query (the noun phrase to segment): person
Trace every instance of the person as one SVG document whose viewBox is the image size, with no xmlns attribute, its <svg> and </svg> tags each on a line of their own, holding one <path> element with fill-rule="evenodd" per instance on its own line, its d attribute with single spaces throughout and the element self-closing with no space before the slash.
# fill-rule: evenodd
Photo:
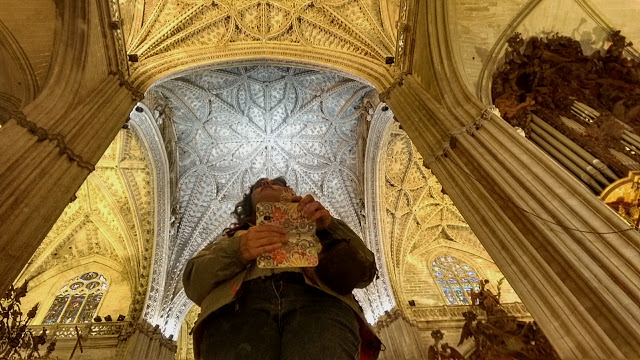
<svg viewBox="0 0 640 360">
<path fill-rule="evenodd" d="M 372 281 L 376 273 L 374 257 L 361 240 L 344 222 L 331 216 L 328 210 L 310 195 L 296 196 L 284 178 L 261 179 L 251 186 L 249 191 L 235 207 L 236 222 L 212 243 L 187 262 L 183 276 L 185 294 L 200 307 L 201 311 L 192 331 L 196 359 L 289 360 L 301 359 L 309 360 L 377 359 L 381 346 L 381 342 L 364 319 L 361 309 L 351 293 L 352 287 L 364 288 Z M 255 205 L 261 202 L 278 202 L 284 194 L 289 196 L 303 216 L 316 223 L 316 234 L 322 246 L 317 267 L 264 269 L 256 266 L 256 257 L 278 249 L 288 240 L 282 227 L 269 224 L 255 225 Z M 352 258 L 344 262 L 345 253 Z M 349 264 L 360 264 L 356 270 Z"/>
</svg>

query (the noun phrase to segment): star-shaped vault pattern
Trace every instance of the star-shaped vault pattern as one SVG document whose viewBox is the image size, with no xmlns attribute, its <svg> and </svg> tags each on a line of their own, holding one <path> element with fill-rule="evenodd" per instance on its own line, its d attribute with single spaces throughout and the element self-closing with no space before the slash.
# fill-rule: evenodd
<svg viewBox="0 0 640 360">
<path fill-rule="evenodd" d="M 195 253 L 215 239 L 233 220 L 229 215 L 235 204 L 258 178 L 284 176 L 298 194 L 312 194 L 336 217 L 344 220 L 357 232 L 362 234 L 360 215 L 363 209 L 361 180 L 357 176 L 357 130 L 360 119 L 356 110 L 365 95 L 374 89 L 367 85 L 340 75 L 297 68 L 266 66 L 255 66 L 201 71 L 165 81 L 151 89 L 152 96 L 163 99 L 171 109 L 178 149 L 178 169 L 179 219 L 174 230 L 175 238 L 170 242 L 168 268 L 162 305 L 167 309 L 182 289 L 181 274 L 186 263 Z"/>
</svg>

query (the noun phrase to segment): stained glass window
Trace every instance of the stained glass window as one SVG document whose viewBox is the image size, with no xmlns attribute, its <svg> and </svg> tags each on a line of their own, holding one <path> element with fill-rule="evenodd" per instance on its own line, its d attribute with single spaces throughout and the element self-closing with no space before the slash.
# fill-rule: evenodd
<svg viewBox="0 0 640 360">
<path fill-rule="evenodd" d="M 76 277 L 70 280 L 60 288 L 49 310 L 44 317 L 43 324 L 64 323 L 75 323 L 90 322 L 93 318 L 107 289 L 107 281 L 105 277 L 95 272 L 89 272 Z"/>
<path fill-rule="evenodd" d="M 455 258 L 450 256 L 441 256 L 434 259 L 432 266 L 432 270 L 439 288 L 442 292 L 446 300 L 449 305 L 467 305 L 471 304 L 471 290 L 479 291 L 480 287 L 479 283 L 479 279 L 474 269 Z"/>
</svg>

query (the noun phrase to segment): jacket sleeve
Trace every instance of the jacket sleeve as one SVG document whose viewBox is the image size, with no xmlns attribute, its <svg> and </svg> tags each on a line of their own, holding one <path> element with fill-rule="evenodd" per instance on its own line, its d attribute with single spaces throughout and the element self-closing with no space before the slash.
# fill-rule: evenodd
<svg viewBox="0 0 640 360">
<path fill-rule="evenodd" d="M 186 295 L 198 305 L 200 305 L 212 290 L 220 283 L 231 278 L 244 270 L 250 263 L 243 260 L 240 251 L 240 238 L 238 232 L 234 236 L 230 237 L 223 235 L 219 237 L 211 244 L 199 252 L 187 262 L 183 275 L 183 283 Z"/>
<path fill-rule="evenodd" d="M 367 247 L 362 240 L 344 221 L 333 217 L 327 229 L 319 231 L 316 233 L 323 247 L 331 248 L 334 244 L 343 242 L 348 245 L 348 254 L 351 258 L 358 266 L 362 272 L 355 286 L 357 288 L 364 288 L 370 284 L 375 277 L 377 272 L 374 255 Z"/>
</svg>

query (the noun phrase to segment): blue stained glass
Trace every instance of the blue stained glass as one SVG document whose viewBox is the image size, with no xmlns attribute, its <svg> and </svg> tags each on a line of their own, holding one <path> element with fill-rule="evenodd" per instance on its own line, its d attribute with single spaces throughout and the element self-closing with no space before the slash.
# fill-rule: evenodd
<svg viewBox="0 0 640 360">
<path fill-rule="evenodd" d="M 91 282 L 84 286 L 89 290 L 91 290 L 100 285 L 100 282 L 96 281 L 92 281 L 94 282 Z"/>
<path fill-rule="evenodd" d="M 451 283 L 450 286 L 459 302 L 459 303 L 466 304 L 467 304 L 467 300 L 463 293 L 463 292 L 460 286 L 456 281 L 455 283 Z"/>
<path fill-rule="evenodd" d="M 470 297 L 472 287 L 468 280 L 464 278 L 461 278 L 460 281 L 461 284 L 468 296 L 469 295 Z"/>
<path fill-rule="evenodd" d="M 81 282 L 78 282 L 71 284 L 70 287 L 71 290 L 76 290 L 84 285 L 85 284 Z"/>
<path fill-rule="evenodd" d="M 90 322 L 93 317 L 98 306 L 103 296 L 103 293 L 93 293 L 88 296 L 83 308 L 78 318 L 77 322 L 80 323 L 86 322 Z"/>
<path fill-rule="evenodd" d="M 98 273 L 94 272 L 88 272 L 90 273 L 86 273 L 81 276 L 80 279 L 87 281 L 94 279 L 97 277 L 98 277 Z"/>
<path fill-rule="evenodd" d="M 68 304 L 62 317 L 60 322 L 65 323 L 73 323 L 85 299 L 85 295 L 73 295 L 70 300 Z"/>
<path fill-rule="evenodd" d="M 45 324 L 52 324 L 57 321 L 69 298 L 69 294 L 65 295 L 57 295 L 54 301 L 46 315 L 42 323 Z"/>
<path fill-rule="evenodd" d="M 466 304 L 470 304 L 470 295 L 472 290 L 479 291 L 479 281 L 475 271 L 469 266 L 465 264 L 460 264 L 456 258 L 449 256 L 441 256 L 433 261 L 432 269 L 438 284 L 446 300 L 449 305 Z"/>
<path fill-rule="evenodd" d="M 445 296 L 445 297 L 449 303 L 449 304 L 454 305 L 458 304 L 457 303 L 457 302 L 451 291 L 448 287 L 443 287 L 442 290 Z"/>
</svg>

